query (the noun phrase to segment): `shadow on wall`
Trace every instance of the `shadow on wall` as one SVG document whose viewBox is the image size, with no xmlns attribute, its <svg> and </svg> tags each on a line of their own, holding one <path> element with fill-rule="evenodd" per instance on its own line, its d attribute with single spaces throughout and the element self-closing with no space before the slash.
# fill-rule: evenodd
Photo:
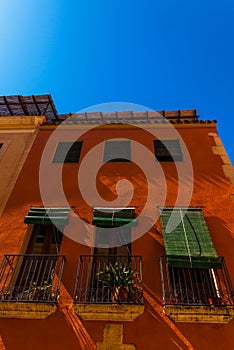
<svg viewBox="0 0 234 350">
<path fill-rule="evenodd" d="M 195 350 L 195 348 L 189 340 L 189 336 L 187 337 L 180 331 L 177 325 L 164 314 L 163 310 L 163 306 L 162 299 L 157 296 L 148 286 L 144 284 L 144 298 L 147 305 L 147 310 L 150 315 L 158 322 L 157 330 L 154 331 L 155 335 L 160 329 L 160 333 L 163 332 L 164 336 L 155 338 L 155 344 L 157 344 L 157 347 L 163 349 L 170 349 L 191 350 Z M 166 340 L 167 344 L 164 344 Z M 166 337 L 165 333 L 168 335 Z"/>
<path fill-rule="evenodd" d="M 234 233 L 231 228 L 225 221 L 221 219 L 216 216 L 209 216 L 211 217 L 206 217 L 206 222 L 210 231 L 213 243 L 219 256 L 224 256 L 226 264 L 227 265 L 230 276 L 233 285 L 234 283 L 234 256 L 233 252 L 234 238 Z M 231 213 L 229 214 L 233 216 L 233 212 L 229 212 Z M 232 222 L 234 223 L 234 217 Z"/>
</svg>

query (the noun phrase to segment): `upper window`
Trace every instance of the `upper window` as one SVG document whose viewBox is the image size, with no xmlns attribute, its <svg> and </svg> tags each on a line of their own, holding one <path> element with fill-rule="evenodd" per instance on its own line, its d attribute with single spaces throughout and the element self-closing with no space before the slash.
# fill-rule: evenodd
<svg viewBox="0 0 234 350">
<path fill-rule="evenodd" d="M 78 141 L 74 142 L 59 142 L 53 159 L 53 163 L 78 163 L 80 158 L 80 154 L 82 146 L 82 142 L 81 141 Z"/>
<path fill-rule="evenodd" d="M 107 141 L 105 142 L 104 155 L 104 162 L 127 162 L 131 161 L 131 151 L 130 142 L 129 140 L 126 140 L 122 141 Z"/>
<path fill-rule="evenodd" d="M 172 161 L 181 161 L 183 160 L 183 156 L 179 140 L 154 140 L 154 150 L 156 158 L 159 161 L 164 161 L 168 162 Z"/>
<path fill-rule="evenodd" d="M 68 224 L 70 209 L 69 207 L 30 207 L 30 209 L 27 216 L 25 217 L 24 222 L 30 224 L 34 224 L 33 229 L 26 252 L 28 254 L 55 254 L 59 252 L 63 234 L 64 226 Z"/>
<path fill-rule="evenodd" d="M 121 255 L 121 254 L 125 255 L 125 249 L 128 253 L 130 252 L 129 243 L 131 240 L 131 225 L 124 226 L 131 223 L 133 225 L 137 223 L 137 221 L 134 207 L 120 208 L 113 208 L 95 207 L 94 209 L 93 224 L 97 227 L 96 232 L 96 242 L 97 246 L 101 245 L 104 247 L 115 247 L 115 249 L 110 248 L 109 254 L 113 254 L 117 252 Z M 117 229 L 114 232 L 110 230 L 106 230 L 105 228 L 111 228 L 114 227 Z"/>
</svg>

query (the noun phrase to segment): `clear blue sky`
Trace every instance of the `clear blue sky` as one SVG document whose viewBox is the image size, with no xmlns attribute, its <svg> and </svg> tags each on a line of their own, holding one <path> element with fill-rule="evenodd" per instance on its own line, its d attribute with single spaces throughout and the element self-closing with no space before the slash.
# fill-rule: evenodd
<svg viewBox="0 0 234 350">
<path fill-rule="evenodd" d="M 43 0 L 39 1 L 27 0 L 7 0 L 0 3 L 0 95 L 20 94 L 25 95 L 51 93 L 53 97 L 59 113 L 73 112 L 97 104 L 115 101 L 129 102 L 144 105 L 155 110 L 190 109 L 197 109 L 202 119 L 217 119 L 219 132 L 230 157 L 234 163 L 233 133 L 234 115 L 234 0 L 144 0 L 98 0 Z"/>
</svg>

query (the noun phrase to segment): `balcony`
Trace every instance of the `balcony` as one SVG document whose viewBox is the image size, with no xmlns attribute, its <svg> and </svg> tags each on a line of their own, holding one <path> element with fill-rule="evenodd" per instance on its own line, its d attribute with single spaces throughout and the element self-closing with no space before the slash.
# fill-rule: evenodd
<svg viewBox="0 0 234 350">
<path fill-rule="evenodd" d="M 165 314 L 177 322 L 196 322 L 219 323 L 227 323 L 234 317 L 234 294 L 231 282 L 225 262 L 223 257 L 219 257 L 217 261 L 221 267 L 216 269 L 200 268 L 188 268 L 172 266 L 168 266 L 166 261 L 167 257 L 160 257 L 160 265 L 162 284 L 164 307 Z"/>
<path fill-rule="evenodd" d="M 74 299 L 74 309 L 76 313 L 86 320 L 125 321 L 131 321 L 137 318 L 144 310 L 142 282 L 142 262 L 140 256 L 92 255 L 81 255 L 79 261 L 76 281 L 76 285 Z"/>
<path fill-rule="evenodd" d="M 57 310 L 56 305 L 59 294 L 60 285 L 65 259 L 66 258 L 62 255 L 14 254 L 12 255 L 4 255 L 0 269 L 0 317 L 9 318 L 45 318 Z"/>
</svg>

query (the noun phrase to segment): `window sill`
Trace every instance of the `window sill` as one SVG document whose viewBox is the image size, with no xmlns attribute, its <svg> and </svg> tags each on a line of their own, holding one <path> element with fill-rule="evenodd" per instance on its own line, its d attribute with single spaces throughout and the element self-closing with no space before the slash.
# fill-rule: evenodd
<svg viewBox="0 0 234 350">
<path fill-rule="evenodd" d="M 164 313 L 176 322 L 189 322 L 212 323 L 228 323 L 234 316 L 234 309 L 226 307 L 217 307 L 199 306 L 195 307 L 183 306 L 164 306 Z"/>
<path fill-rule="evenodd" d="M 144 310 L 144 305 L 122 304 L 116 304 L 74 304 L 73 307 L 75 312 L 84 320 L 107 321 L 134 321 L 138 317 L 143 314 Z"/>
<path fill-rule="evenodd" d="M 55 312 L 57 308 L 56 304 L 39 303 L 31 302 L 0 302 L 0 318 L 10 318 L 31 319 L 44 319 Z"/>
</svg>

